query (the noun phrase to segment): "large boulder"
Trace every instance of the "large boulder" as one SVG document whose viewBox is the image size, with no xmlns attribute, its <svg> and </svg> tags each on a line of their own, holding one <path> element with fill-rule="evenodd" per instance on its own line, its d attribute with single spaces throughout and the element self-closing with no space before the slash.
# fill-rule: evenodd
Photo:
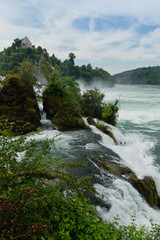
<svg viewBox="0 0 160 240">
<path fill-rule="evenodd" d="M 154 180 L 150 177 L 147 176 L 142 179 L 139 179 L 132 170 L 127 167 L 123 166 L 119 163 L 112 160 L 109 160 L 104 157 L 101 157 L 92 155 L 88 155 L 89 158 L 98 165 L 102 167 L 104 169 L 113 174 L 126 180 L 131 183 L 134 188 L 140 193 L 149 205 L 155 209 L 160 209 L 160 198 L 158 194 Z"/>
<path fill-rule="evenodd" d="M 158 194 L 154 180 L 150 177 L 147 176 L 142 179 L 137 178 L 136 176 L 132 176 L 129 180 L 131 183 L 137 190 L 146 200 L 150 206 L 151 206 L 155 209 L 160 209 L 160 196 L 159 198 Z"/>
<path fill-rule="evenodd" d="M 25 134 L 29 132 L 34 131 L 39 127 L 41 126 L 40 119 L 40 113 L 37 102 L 35 93 L 32 86 L 22 81 L 22 80 L 15 76 L 10 76 L 12 77 L 7 78 L 0 89 L 0 132 L 4 131 L 5 130 L 10 131 L 14 134 L 17 135 L 21 134 Z"/>
</svg>

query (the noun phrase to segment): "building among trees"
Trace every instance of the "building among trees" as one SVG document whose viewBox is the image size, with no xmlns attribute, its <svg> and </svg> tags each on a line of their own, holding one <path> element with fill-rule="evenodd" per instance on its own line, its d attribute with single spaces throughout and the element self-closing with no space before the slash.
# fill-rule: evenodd
<svg viewBox="0 0 160 240">
<path fill-rule="evenodd" d="M 21 48 L 32 48 L 33 47 L 31 41 L 26 37 L 22 39 L 21 44 Z"/>
</svg>

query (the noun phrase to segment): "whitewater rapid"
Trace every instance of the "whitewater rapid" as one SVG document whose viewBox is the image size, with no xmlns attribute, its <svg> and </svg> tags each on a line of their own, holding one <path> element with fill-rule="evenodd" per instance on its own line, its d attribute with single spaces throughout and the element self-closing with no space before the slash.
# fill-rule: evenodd
<svg viewBox="0 0 160 240">
<path fill-rule="evenodd" d="M 152 86 L 123 86 L 119 85 L 112 88 L 104 88 L 99 90 L 105 94 L 105 101 L 115 101 L 115 99 L 120 99 L 120 108 L 118 121 L 116 128 L 105 123 L 105 124 L 110 127 L 118 143 L 116 145 L 112 139 L 90 124 L 91 132 L 85 130 L 68 132 L 61 132 L 52 129 L 44 130 L 28 137 L 28 140 L 34 139 L 38 141 L 47 139 L 51 140 L 55 139 L 54 144 L 52 144 L 51 150 L 52 156 L 64 161 L 79 161 L 86 162 L 85 154 L 95 153 L 100 155 L 102 152 L 108 156 L 116 159 L 117 156 L 122 165 L 129 167 L 137 176 L 138 178 L 142 179 L 146 176 L 150 176 L 154 179 L 159 195 L 160 193 L 160 163 L 159 159 L 160 147 L 160 113 L 159 109 L 160 103 L 159 92 L 160 94 L 160 88 Z M 107 203 L 111 204 L 110 211 L 97 205 L 97 211 L 104 220 L 114 221 L 115 217 L 119 216 L 119 224 L 128 225 L 131 221 L 131 216 L 136 215 L 135 223 L 139 226 L 142 225 L 150 226 L 150 219 L 152 219 L 154 223 L 160 224 L 160 211 L 151 208 L 132 185 L 126 181 L 119 178 L 111 174 L 106 173 L 92 162 L 91 163 L 91 167 L 97 168 L 97 172 L 93 169 L 90 173 L 95 180 L 94 185 L 101 198 Z M 95 179 L 100 178 L 100 182 Z M 82 91 L 85 90 L 81 85 Z"/>
<path fill-rule="evenodd" d="M 142 179 L 146 176 L 152 177 L 155 182 L 159 196 L 160 194 L 160 164 L 159 160 L 160 146 L 160 112 L 159 108 L 160 104 L 160 87 L 155 86 L 125 85 L 117 85 L 113 88 L 104 88 L 99 90 L 105 94 L 105 102 L 112 102 L 119 98 L 120 104 L 119 116 L 118 118 L 117 127 L 106 125 L 110 127 L 118 143 L 119 144 L 114 144 L 113 140 L 97 129 L 93 126 L 90 126 L 93 132 L 101 136 L 100 144 L 110 149 L 120 157 L 121 164 L 128 167 L 136 174 L 138 178 Z M 135 222 L 139 225 L 145 225 L 150 226 L 150 219 L 152 219 L 154 223 L 160 224 L 160 211 L 151 208 L 132 185 L 126 181 L 118 178 L 114 176 L 112 184 L 110 188 L 100 184 L 95 184 L 95 188 L 105 201 L 111 203 L 112 208 L 108 211 L 98 205 L 97 209 L 99 213 L 104 220 L 108 220 L 115 221 L 113 220 L 118 215 L 120 224 L 128 225 L 131 221 L 131 216 L 136 214 L 136 218 Z M 81 86 L 82 91 L 85 90 L 84 86 Z"/>
</svg>

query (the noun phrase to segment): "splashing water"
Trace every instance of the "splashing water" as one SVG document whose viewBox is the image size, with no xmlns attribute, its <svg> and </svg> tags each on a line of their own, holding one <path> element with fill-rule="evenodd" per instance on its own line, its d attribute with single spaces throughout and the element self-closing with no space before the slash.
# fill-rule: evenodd
<svg viewBox="0 0 160 240">
<path fill-rule="evenodd" d="M 113 141 L 113 140 L 97 129 L 93 126 L 90 126 L 93 132 L 101 136 L 100 144 L 109 148 L 119 156 L 122 164 L 128 167 L 136 174 L 138 178 L 142 179 L 146 176 L 151 176 L 156 184 L 157 190 L 160 196 L 160 158 L 159 160 L 160 152 L 160 112 L 159 108 L 160 104 L 159 91 L 160 93 L 160 87 L 148 86 L 130 86 L 118 85 L 111 89 L 107 88 L 101 90 L 105 95 L 105 101 L 113 101 L 116 99 L 120 99 L 120 106 L 119 117 L 117 127 L 115 127 L 105 124 L 110 127 L 118 143 L 116 146 Z M 120 224 L 129 225 L 131 215 L 136 214 L 136 222 L 139 226 L 145 224 L 150 225 L 149 219 L 153 219 L 155 223 L 160 224 L 160 211 L 152 209 L 132 186 L 131 184 L 121 179 L 115 178 L 110 188 L 103 186 L 100 184 L 94 184 L 98 192 L 103 195 L 103 199 L 112 204 L 111 210 L 107 211 L 98 206 L 97 209 L 100 215 L 107 220 L 114 220 L 115 215 L 119 215 L 120 220 Z"/>
</svg>

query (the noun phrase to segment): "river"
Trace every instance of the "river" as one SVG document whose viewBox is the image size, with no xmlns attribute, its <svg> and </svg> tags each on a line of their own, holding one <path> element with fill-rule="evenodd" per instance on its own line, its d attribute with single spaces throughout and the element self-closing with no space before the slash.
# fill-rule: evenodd
<svg viewBox="0 0 160 240">
<path fill-rule="evenodd" d="M 160 211 L 152 209 L 132 186 L 130 183 L 104 171 L 86 158 L 86 155 L 91 154 L 104 155 L 109 158 L 113 158 L 119 161 L 124 165 L 130 168 L 141 179 L 145 176 L 151 176 L 154 180 L 156 184 L 158 193 L 160 194 L 160 86 L 126 85 L 116 85 L 112 88 L 100 87 L 100 91 L 105 94 L 104 100 L 107 102 L 119 99 L 120 103 L 120 107 L 118 121 L 116 127 L 110 126 L 119 144 L 115 145 L 112 139 L 105 135 L 94 127 L 91 127 L 92 131 L 85 130 L 66 132 L 61 133 L 57 130 L 44 130 L 38 134 L 33 135 L 35 139 L 51 139 L 55 138 L 55 142 L 51 145 L 51 155 L 63 161 L 69 161 L 76 162 L 80 161 L 89 165 L 88 170 L 74 170 L 77 175 L 87 175 L 91 176 L 94 185 L 101 198 L 106 202 L 111 204 L 110 210 L 105 209 L 104 207 L 98 206 L 96 207 L 99 214 L 104 220 L 114 221 L 114 218 L 118 216 L 120 224 L 129 225 L 132 214 L 137 216 L 135 221 L 137 225 L 150 225 L 150 219 L 152 219 L 154 223 L 160 224 Z M 82 84 L 81 87 L 82 91 L 87 89 Z"/>
</svg>

